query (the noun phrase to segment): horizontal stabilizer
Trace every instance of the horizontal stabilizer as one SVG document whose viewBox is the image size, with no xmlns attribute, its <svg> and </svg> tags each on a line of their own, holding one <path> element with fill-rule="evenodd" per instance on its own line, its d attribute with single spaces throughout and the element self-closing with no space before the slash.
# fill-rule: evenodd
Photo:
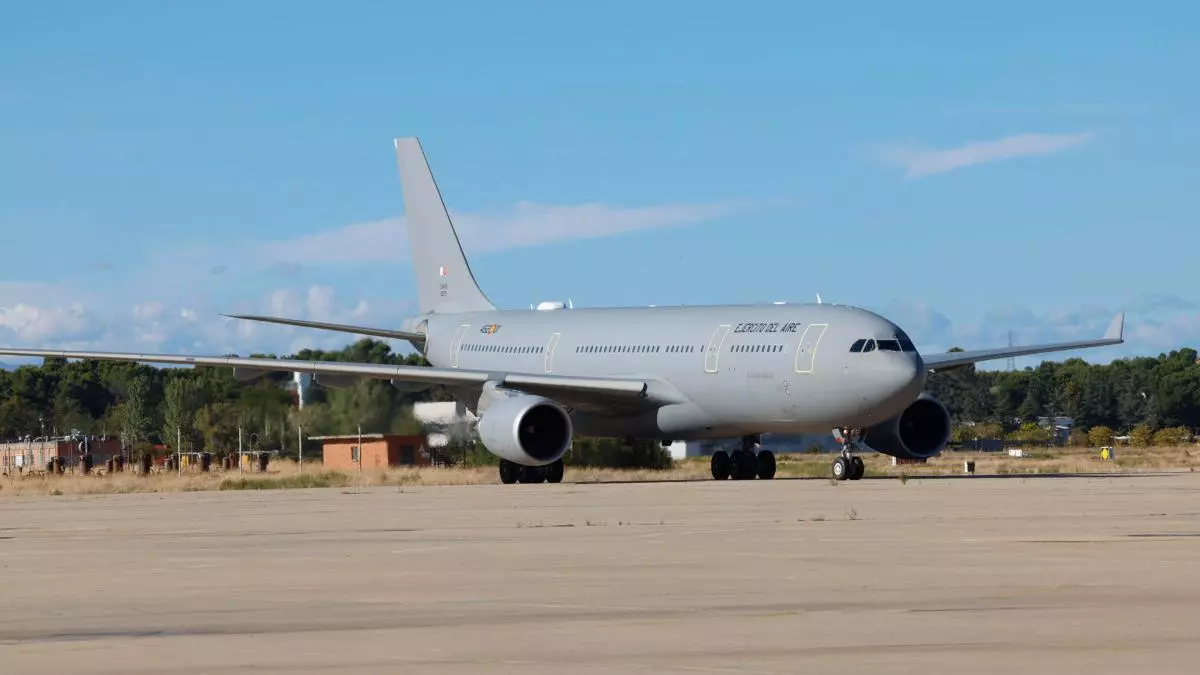
<svg viewBox="0 0 1200 675">
<path fill-rule="evenodd" d="M 321 322 L 267 316 L 251 315 L 222 315 L 232 318 L 259 322 L 270 323 L 356 334 L 391 339 L 401 339 L 416 343 L 423 343 L 426 338 L 425 334 L 387 329 Z"/>
</svg>

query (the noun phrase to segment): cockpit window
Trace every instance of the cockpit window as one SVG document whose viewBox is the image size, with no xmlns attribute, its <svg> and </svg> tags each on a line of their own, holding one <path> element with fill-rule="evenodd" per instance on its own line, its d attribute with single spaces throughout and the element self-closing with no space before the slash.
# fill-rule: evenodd
<svg viewBox="0 0 1200 675">
<path fill-rule="evenodd" d="M 876 350 L 876 341 L 872 339 L 868 339 L 866 343 L 862 350 L 864 352 L 870 352 Z"/>
<path fill-rule="evenodd" d="M 859 339 L 853 343 L 850 349 L 850 353 L 859 353 L 863 351 L 863 347 L 867 341 L 866 339 Z"/>
<path fill-rule="evenodd" d="M 907 352 L 915 352 L 916 349 L 914 344 L 903 330 L 897 332 L 895 336 L 900 344 L 902 351 Z"/>
<path fill-rule="evenodd" d="M 882 339 L 877 341 L 877 345 L 880 350 L 898 352 L 902 350 L 898 340 L 890 339 Z"/>
</svg>

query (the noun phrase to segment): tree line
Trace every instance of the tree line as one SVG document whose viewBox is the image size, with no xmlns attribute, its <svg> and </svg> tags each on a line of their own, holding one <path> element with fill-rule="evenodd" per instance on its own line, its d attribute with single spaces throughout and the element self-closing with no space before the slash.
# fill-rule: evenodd
<svg viewBox="0 0 1200 675">
<path fill-rule="evenodd" d="M 311 387 L 304 409 L 298 409 L 287 386 L 290 373 L 268 373 L 250 380 L 236 378 L 231 368 L 159 368 L 141 364 L 48 358 L 40 365 L 28 365 L 0 373 L 0 440 L 79 433 L 123 438 L 132 449 L 164 444 L 174 447 L 178 432 L 185 450 L 225 450 L 237 447 L 238 428 L 255 437 L 261 447 L 295 452 L 297 424 L 309 435 L 354 433 L 360 424 L 364 432 L 417 433 L 419 425 L 411 413 L 414 402 L 453 400 L 443 388 L 436 386 L 419 392 L 402 391 L 383 381 L 360 379 L 345 387 Z M 1017 371 L 981 370 L 968 366 L 930 375 L 926 390 L 946 405 L 955 423 L 955 439 L 996 438 L 1030 441 L 1045 440 L 1047 432 L 1035 423 L 1040 417 L 1073 417 L 1077 443 L 1108 444 L 1114 435 L 1129 435 L 1135 444 L 1163 443 L 1188 436 L 1200 426 L 1200 366 L 1195 349 L 1186 348 L 1157 356 L 1122 359 L 1102 366 L 1074 358 Z M 420 355 L 397 355 L 385 342 L 365 338 L 336 351 L 304 350 L 284 358 L 421 366 L 429 365 Z"/>
<path fill-rule="evenodd" d="M 39 366 L 28 365 L 0 373 L 0 441 L 73 434 L 119 437 L 135 452 L 159 444 L 174 447 L 180 439 L 182 451 L 225 451 L 237 448 L 239 428 L 243 431 L 243 442 L 257 441 L 258 447 L 296 453 L 296 426 L 302 426 L 306 435 L 353 433 L 361 425 L 364 432 L 416 433 L 420 428 L 411 411 L 414 402 L 451 399 L 439 386 L 420 392 L 402 392 L 384 381 L 360 379 L 345 387 L 312 386 L 308 390 L 303 410 L 295 405 L 294 392 L 287 387 L 293 376 L 289 373 L 265 373 L 253 379 L 236 378 L 232 368 L 161 368 L 131 363 L 48 358 Z M 304 350 L 284 358 L 321 361 L 346 361 L 399 365 L 428 365 L 421 356 L 394 354 L 386 343 L 376 340 L 360 340 L 338 351 Z M 268 354 L 254 354 L 258 357 L 276 358 Z"/>
<path fill-rule="evenodd" d="M 1200 425 L 1200 370 L 1195 349 L 1185 348 L 1154 356 L 1114 360 L 1108 364 L 1091 364 L 1077 357 L 1060 362 L 1047 361 L 1023 370 L 978 370 L 972 365 L 931 375 L 926 390 L 945 404 L 954 422 L 954 441 L 966 442 L 975 438 L 1001 439 L 1025 442 L 1051 441 L 1048 430 L 1036 423 L 1040 418 L 1069 417 L 1073 420 L 1072 444 L 1100 446 L 1112 444 L 1114 436 L 1129 436 L 1133 445 L 1171 445 L 1186 442 Z"/>
</svg>

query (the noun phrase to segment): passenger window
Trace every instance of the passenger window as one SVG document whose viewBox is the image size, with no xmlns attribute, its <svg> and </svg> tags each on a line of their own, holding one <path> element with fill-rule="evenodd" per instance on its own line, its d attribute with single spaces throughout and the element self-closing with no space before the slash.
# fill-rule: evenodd
<svg viewBox="0 0 1200 675">
<path fill-rule="evenodd" d="M 859 353 L 864 351 L 864 347 L 867 341 L 866 339 L 859 339 L 853 343 L 850 349 L 850 352 L 855 353 Z"/>
</svg>

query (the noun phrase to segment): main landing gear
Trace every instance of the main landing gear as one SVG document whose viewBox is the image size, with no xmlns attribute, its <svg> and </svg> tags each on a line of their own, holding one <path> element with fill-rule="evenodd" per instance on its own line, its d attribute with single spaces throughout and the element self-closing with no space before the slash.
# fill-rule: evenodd
<svg viewBox="0 0 1200 675">
<path fill-rule="evenodd" d="M 842 444 L 841 455 L 832 462 L 832 475 L 835 480 L 858 480 L 862 478 L 865 472 L 864 462 L 861 458 L 853 454 L 857 448 L 858 430 L 848 430 L 841 428 L 834 428 L 833 434 L 836 441 Z"/>
<path fill-rule="evenodd" d="M 563 480 L 564 468 L 562 458 L 548 465 L 538 466 L 524 466 L 502 458 L 499 463 L 499 473 L 502 483 L 506 484 L 519 483 L 559 483 Z"/>
<path fill-rule="evenodd" d="M 776 471 L 776 461 L 772 451 L 759 449 L 756 454 L 757 437 L 749 436 L 742 439 L 741 448 L 730 453 L 720 449 L 713 453 L 710 463 L 712 477 L 716 480 L 724 480 L 730 478 L 737 480 L 751 480 L 757 477 L 766 480 L 774 478 Z"/>
</svg>

